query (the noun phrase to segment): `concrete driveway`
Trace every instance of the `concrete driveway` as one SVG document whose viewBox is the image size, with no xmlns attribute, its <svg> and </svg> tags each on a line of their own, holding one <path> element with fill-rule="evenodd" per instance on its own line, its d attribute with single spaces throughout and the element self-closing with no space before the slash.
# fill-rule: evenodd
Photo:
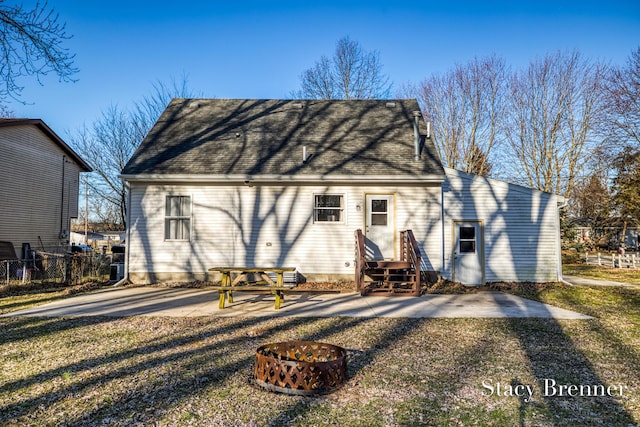
<svg viewBox="0 0 640 427">
<path fill-rule="evenodd" d="M 75 296 L 36 307 L 7 314 L 1 317 L 20 316 L 61 317 L 96 316 L 158 316 L 181 317 L 209 316 L 222 317 L 237 316 L 260 317 L 290 316 L 297 317 L 330 317 L 334 316 L 424 318 L 432 317 L 465 318 L 543 318 L 566 319 L 589 319 L 589 316 L 500 292 L 483 291 L 472 294 L 456 295 L 426 295 L 419 297 L 362 297 L 357 293 L 324 294 L 314 293 L 285 293 L 285 301 L 279 310 L 274 310 L 274 296 L 269 294 L 254 294 L 246 292 L 234 292 L 234 304 L 228 304 L 222 311 L 218 307 L 218 292 L 213 290 L 153 287 L 130 287 L 126 288 L 112 288 Z"/>
<path fill-rule="evenodd" d="M 565 275 L 564 278 L 565 281 L 574 285 L 585 286 L 596 286 L 619 287 L 627 287 L 636 288 L 640 287 L 639 285 L 621 282 L 614 281 L 610 281 L 599 279 L 592 279 Z"/>
</svg>

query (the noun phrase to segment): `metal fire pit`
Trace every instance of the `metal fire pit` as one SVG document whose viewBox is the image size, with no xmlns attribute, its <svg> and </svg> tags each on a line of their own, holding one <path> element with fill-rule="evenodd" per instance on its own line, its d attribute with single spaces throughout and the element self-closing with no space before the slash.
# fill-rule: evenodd
<svg viewBox="0 0 640 427">
<path fill-rule="evenodd" d="M 255 377 L 256 384 L 268 390 L 295 395 L 311 395 L 329 392 L 339 387 L 347 379 L 346 360 L 346 350 L 340 347 L 329 344 L 309 341 L 289 341 L 269 344 L 259 347 L 256 352 Z"/>
</svg>

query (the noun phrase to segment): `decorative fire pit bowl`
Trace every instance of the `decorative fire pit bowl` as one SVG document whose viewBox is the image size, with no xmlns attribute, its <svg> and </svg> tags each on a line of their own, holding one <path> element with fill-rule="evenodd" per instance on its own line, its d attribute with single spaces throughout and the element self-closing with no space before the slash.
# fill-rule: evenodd
<svg viewBox="0 0 640 427">
<path fill-rule="evenodd" d="M 289 341 L 269 344 L 259 347 L 256 352 L 255 377 L 256 384 L 268 390 L 295 395 L 311 395 L 329 392 L 341 385 L 347 379 L 346 362 L 346 350 L 340 347 L 329 344 L 309 341 Z"/>
</svg>

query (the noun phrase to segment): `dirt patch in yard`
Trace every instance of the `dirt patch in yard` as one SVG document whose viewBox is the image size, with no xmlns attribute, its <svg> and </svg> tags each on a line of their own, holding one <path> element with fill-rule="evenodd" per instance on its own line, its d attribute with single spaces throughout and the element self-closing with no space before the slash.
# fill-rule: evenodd
<svg viewBox="0 0 640 427">
<path fill-rule="evenodd" d="M 357 290 L 355 281 L 342 281 L 338 282 L 313 282 L 299 283 L 294 289 L 300 290 L 321 291 L 344 292 L 356 292 Z"/>
<path fill-rule="evenodd" d="M 513 293 L 526 297 L 527 295 L 534 296 L 543 291 L 552 289 L 555 286 L 563 286 L 556 283 L 509 282 L 499 282 L 491 283 L 481 286 L 467 286 L 447 280 L 441 279 L 434 283 L 426 283 L 422 285 L 422 294 L 468 294 L 492 290 Z M 301 291 L 321 291 L 346 293 L 353 292 L 357 292 L 357 287 L 355 281 L 340 281 L 334 282 L 324 281 L 322 282 L 306 282 L 297 284 L 293 289 Z M 157 284 L 153 286 L 193 288 L 206 288 L 210 286 L 218 285 L 219 283 L 201 281 L 194 281 L 190 282 L 177 282 Z"/>
</svg>

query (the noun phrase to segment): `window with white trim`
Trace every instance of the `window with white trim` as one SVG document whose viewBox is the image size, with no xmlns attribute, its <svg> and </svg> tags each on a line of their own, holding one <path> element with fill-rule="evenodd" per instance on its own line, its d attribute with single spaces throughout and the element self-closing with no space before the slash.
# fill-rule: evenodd
<svg viewBox="0 0 640 427">
<path fill-rule="evenodd" d="M 314 197 L 314 222 L 344 222 L 344 195 L 338 194 L 323 194 L 319 195 L 317 193 Z"/>
<path fill-rule="evenodd" d="M 191 196 L 166 196 L 165 219 L 165 240 L 190 240 L 191 204 Z"/>
</svg>

